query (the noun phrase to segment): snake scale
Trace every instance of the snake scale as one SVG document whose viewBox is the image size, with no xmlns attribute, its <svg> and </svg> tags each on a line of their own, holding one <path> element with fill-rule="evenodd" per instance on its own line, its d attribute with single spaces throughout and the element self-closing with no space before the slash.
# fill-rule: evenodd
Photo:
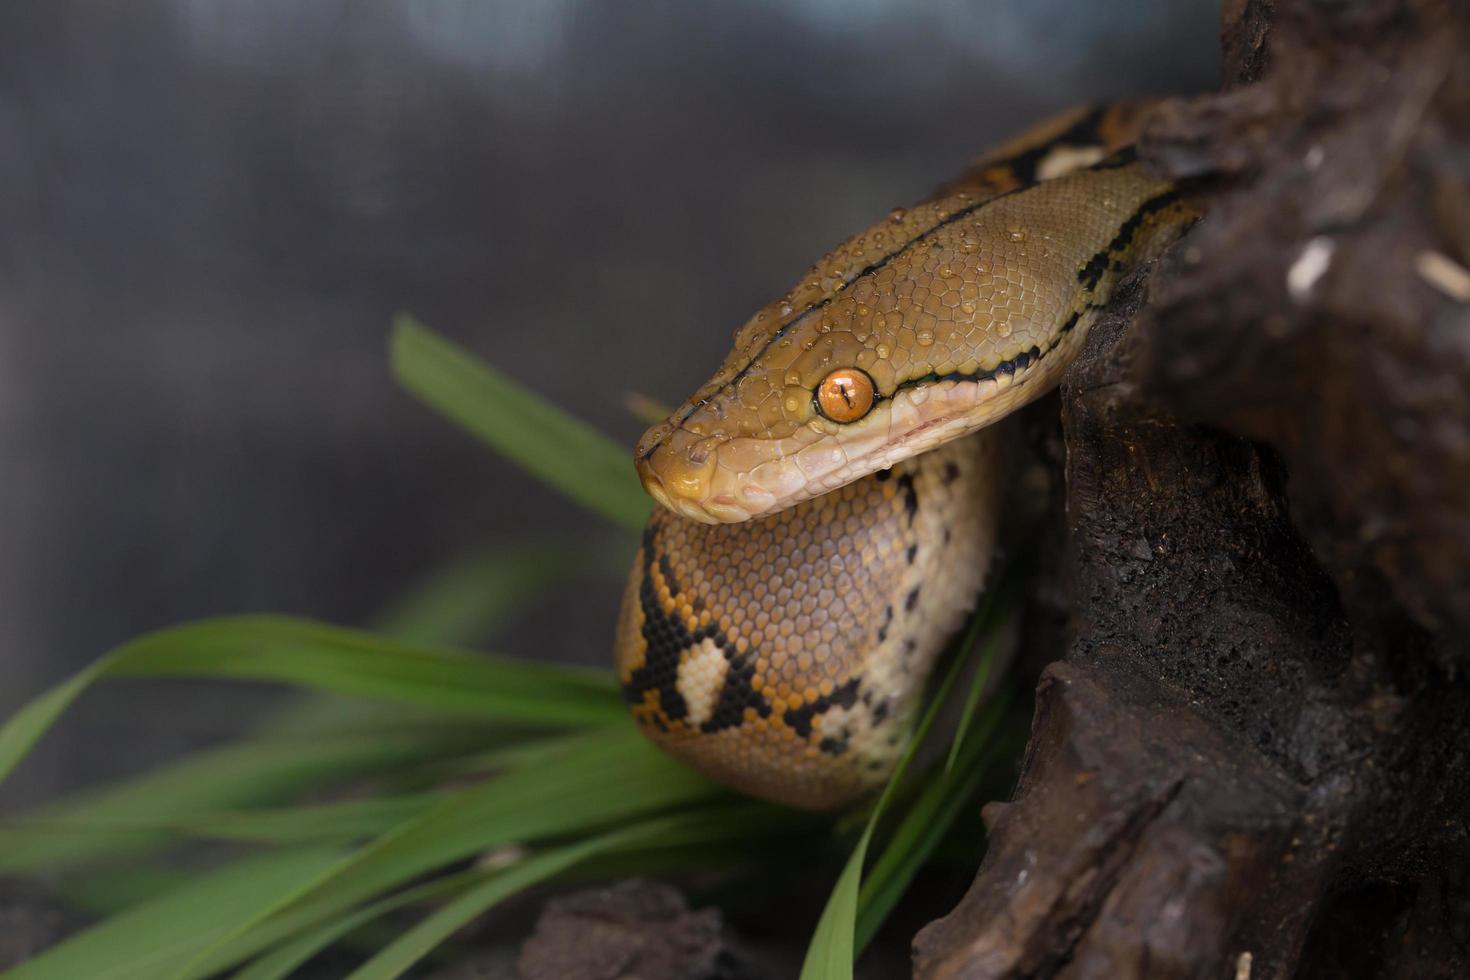
<svg viewBox="0 0 1470 980">
<path fill-rule="evenodd" d="M 614 647 L 619 680 L 633 717 L 654 741 L 693 767 L 743 792 L 811 810 L 842 806 L 884 781 L 904 747 L 929 670 L 986 585 L 1008 465 L 1003 443 L 988 426 L 1057 385 L 1117 281 L 1130 267 L 1159 253 L 1195 216 L 1175 187 L 1146 173 L 1130 148 L 1146 105 L 1117 105 L 1055 119 L 982 158 L 928 201 L 892 214 L 833 249 L 786 294 L 744 323 L 719 371 L 665 421 L 648 430 L 635 450 L 639 478 L 657 502 L 625 591 Z"/>
</svg>

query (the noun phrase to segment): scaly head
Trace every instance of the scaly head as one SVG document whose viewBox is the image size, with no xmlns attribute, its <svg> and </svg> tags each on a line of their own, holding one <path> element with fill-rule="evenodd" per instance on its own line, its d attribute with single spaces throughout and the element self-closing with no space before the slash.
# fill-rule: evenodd
<svg viewBox="0 0 1470 980">
<path fill-rule="evenodd" d="M 993 422 L 1048 390 L 1059 379 L 1125 263 L 1161 241 L 1160 229 L 1177 228 L 1188 214 L 1167 185 L 1126 162 L 1102 165 L 980 202 L 959 193 L 894 216 L 851 239 L 820 263 L 791 294 L 757 314 L 737 332 L 733 349 L 715 376 L 664 421 L 647 431 L 636 450 L 638 473 L 649 493 L 664 507 L 705 523 L 739 522 L 772 513 L 824 493 Z"/>
</svg>

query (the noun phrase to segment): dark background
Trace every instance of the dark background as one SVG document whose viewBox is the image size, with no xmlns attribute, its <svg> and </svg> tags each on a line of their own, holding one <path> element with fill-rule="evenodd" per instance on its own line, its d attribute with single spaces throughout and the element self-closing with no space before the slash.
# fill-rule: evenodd
<svg viewBox="0 0 1470 980">
<path fill-rule="evenodd" d="M 1032 0 L 1026 4 L 839 0 L 599 3 L 589 0 L 326 2 L 291 0 L 25 0 L 0 6 L 0 716 L 132 635 L 185 618 L 267 609 L 360 624 L 443 562 L 532 537 L 583 537 L 601 527 L 395 390 L 383 363 L 390 315 L 407 309 L 630 447 L 642 426 L 622 408 L 628 390 L 676 402 L 718 363 L 734 327 L 844 235 L 927 192 L 980 150 L 1033 121 L 1079 103 L 1213 88 L 1219 64 L 1213 0 Z M 119 685 L 84 701 L 4 791 L 8 800 L 30 799 L 226 730 L 258 707 L 258 697 L 217 687 Z M 620 584 L 608 575 L 588 575 L 494 642 L 503 651 L 604 663 Z"/>
</svg>

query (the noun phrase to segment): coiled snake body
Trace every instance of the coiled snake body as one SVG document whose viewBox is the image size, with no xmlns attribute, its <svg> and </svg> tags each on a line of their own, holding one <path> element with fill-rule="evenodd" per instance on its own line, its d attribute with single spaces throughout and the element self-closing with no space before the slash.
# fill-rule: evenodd
<svg viewBox="0 0 1470 980">
<path fill-rule="evenodd" d="M 633 716 L 651 738 L 685 762 L 744 792 L 808 809 L 838 807 L 883 781 L 904 746 L 926 675 L 982 589 L 992 554 L 1006 467 L 1001 443 L 987 426 L 1055 386 L 1123 271 L 1160 251 L 1195 215 L 1170 184 L 1147 175 L 1129 151 L 1142 106 L 1086 111 L 1046 124 L 986 157 L 924 204 L 894 213 L 825 256 L 788 294 L 759 312 L 736 333 L 734 348 L 713 378 L 639 442 L 636 463 L 645 487 L 661 505 L 650 520 L 626 590 L 614 647 L 618 674 Z"/>
</svg>

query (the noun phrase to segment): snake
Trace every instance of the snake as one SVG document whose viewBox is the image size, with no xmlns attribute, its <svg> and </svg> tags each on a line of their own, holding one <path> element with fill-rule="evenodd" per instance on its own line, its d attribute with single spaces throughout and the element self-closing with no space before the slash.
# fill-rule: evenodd
<svg viewBox="0 0 1470 980">
<path fill-rule="evenodd" d="M 932 667 L 990 583 L 1008 478 L 1015 465 L 999 420 L 1056 387 L 1121 278 L 1161 253 L 1198 215 L 1179 187 L 1149 173 L 1133 148 L 1149 102 L 1086 108 L 1048 121 L 981 157 L 924 202 L 894 211 L 823 256 L 786 294 L 758 311 L 735 332 L 732 349 L 712 377 L 640 439 L 634 453 L 638 477 L 655 502 L 625 589 L 614 640 L 614 664 L 624 700 L 641 731 L 677 759 L 739 792 L 797 808 L 824 811 L 848 805 L 885 782 L 906 747 Z"/>
</svg>

